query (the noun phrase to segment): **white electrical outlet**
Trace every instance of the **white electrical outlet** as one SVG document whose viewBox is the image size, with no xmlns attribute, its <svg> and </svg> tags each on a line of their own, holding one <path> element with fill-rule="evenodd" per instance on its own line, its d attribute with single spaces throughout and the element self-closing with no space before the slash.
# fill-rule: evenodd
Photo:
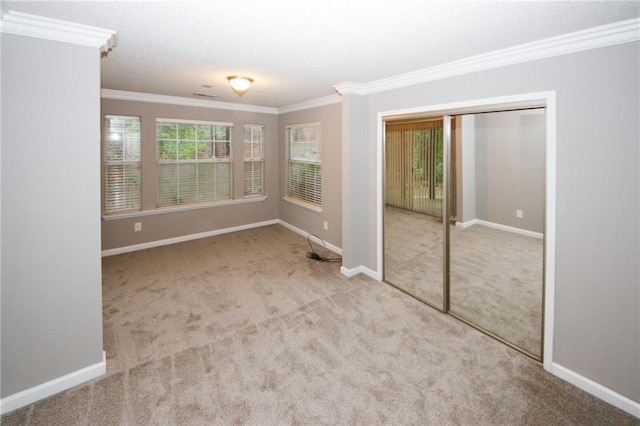
<svg viewBox="0 0 640 426">
<path fill-rule="evenodd" d="M 134 223 L 134 231 L 137 232 L 138 232 L 142 230 L 142 224 L 141 222 L 138 222 Z"/>
<path fill-rule="evenodd" d="M 328 230 L 328 223 L 329 222 L 325 221 L 324 220 L 323 225 L 324 230 Z"/>
<path fill-rule="evenodd" d="M 516 217 L 518 218 L 522 218 L 523 216 L 523 211 L 521 210 L 516 210 Z"/>
</svg>

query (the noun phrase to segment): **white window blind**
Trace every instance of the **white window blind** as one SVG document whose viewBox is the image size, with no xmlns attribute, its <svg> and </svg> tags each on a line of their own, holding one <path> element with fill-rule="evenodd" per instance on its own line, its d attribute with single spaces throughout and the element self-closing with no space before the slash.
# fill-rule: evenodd
<svg viewBox="0 0 640 426">
<path fill-rule="evenodd" d="M 260 125 L 250 125 L 244 125 L 244 196 L 249 197 L 253 196 L 264 195 L 264 188 L 263 184 L 264 178 L 264 126 Z"/>
<path fill-rule="evenodd" d="M 322 190 L 321 179 L 321 130 L 320 123 L 307 123 L 301 124 L 286 126 L 287 148 L 287 197 L 320 207 Z"/>
<path fill-rule="evenodd" d="M 157 207 L 163 207 L 204 203 L 232 199 L 232 125 L 227 123 L 198 122 L 182 120 L 173 120 L 157 119 Z"/>
<path fill-rule="evenodd" d="M 136 117 L 105 115 L 104 120 L 104 131 L 103 144 L 104 148 L 103 163 L 103 174 L 105 193 L 104 204 L 105 214 L 110 214 L 133 211 L 139 211 L 141 207 L 141 137 L 140 118 Z"/>
</svg>

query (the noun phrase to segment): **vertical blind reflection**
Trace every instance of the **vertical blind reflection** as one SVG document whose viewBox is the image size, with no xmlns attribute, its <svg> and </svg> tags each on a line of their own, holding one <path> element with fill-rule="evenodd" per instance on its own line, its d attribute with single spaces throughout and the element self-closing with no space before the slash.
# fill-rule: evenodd
<svg viewBox="0 0 640 426">
<path fill-rule="evenodd" d="M 443 149 L 443 120 L 438 120 L 404 123 L 386 123 L 386 154 L 385 197 L 386 205 L 438 217 L 442 217 Z"/>
</svg>

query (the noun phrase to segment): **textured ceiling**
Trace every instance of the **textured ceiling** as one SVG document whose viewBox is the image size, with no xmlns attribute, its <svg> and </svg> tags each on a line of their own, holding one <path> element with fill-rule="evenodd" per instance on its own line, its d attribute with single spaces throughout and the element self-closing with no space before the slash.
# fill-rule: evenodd
<svg viewBox="0 0 640 426">
<path fill-rule="evenodd" d="M 365 83 L 499 49 L 609 23 L 639 17 L 640 2 L 592 1 L 422 1 L 332 0 L 238 0 L 232 1 L 98 2 L 94 1 L 52 2 L 2 1 L 4 11 L 11 10 L 111 29 L 118 31 L 118 44 L 102 61 L 102 88 L 196 98 L 194 91 L 214 96 L 217 101 L 276 107 L 289 105 L 334 94 L 333 85 L 346 82 Z M 230 90 L 225 76 L 242 73 L 255 79 L 254 86 L 241 99 Z"/>
</svg>

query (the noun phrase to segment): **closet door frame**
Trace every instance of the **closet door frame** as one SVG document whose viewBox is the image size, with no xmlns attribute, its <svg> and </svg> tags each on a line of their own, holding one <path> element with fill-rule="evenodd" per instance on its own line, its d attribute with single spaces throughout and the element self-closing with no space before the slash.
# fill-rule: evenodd
<svg viewBox="0 0 640 426">
<path fill-rule="evenodd" d="M 445 164 L 448 165 L 450 151 L 450 120 L 451 116 L 492 111 L 538 107 L 546 108 L 545 121 L 545 208 L 543 292 L 543 329 L 542 356 L 544 369 L 550 372 L 553 370 L 553 353 L 555 277 L 556 203 L 556 91 L 549 91 L 500 97 L 478 99 L 452 103 L 438 104 L 381 112 L 377 114 L 377 174 L 376 178 L 377 194 L 377 276 L 381 281 L 384 276 L 384 145 L 385 121 L 398 117 L 445 116 L 445 160 Z M 448 302 L 446 282 L 444 282 L 443 307 L 447 311 Z M 448 202 L 443 202 L 443 217 L 448 218 Z M 447 230 L 443 249 L 446 256 L 448 250 L 448 231 Z M 445 255 L 445 277 L 448 277 L 448 260 Z M 445 187 L 444 200 L 448 198 L 447 181 Z M 445 175 L 449 174 L 446 166 Z"/>
</svg>

